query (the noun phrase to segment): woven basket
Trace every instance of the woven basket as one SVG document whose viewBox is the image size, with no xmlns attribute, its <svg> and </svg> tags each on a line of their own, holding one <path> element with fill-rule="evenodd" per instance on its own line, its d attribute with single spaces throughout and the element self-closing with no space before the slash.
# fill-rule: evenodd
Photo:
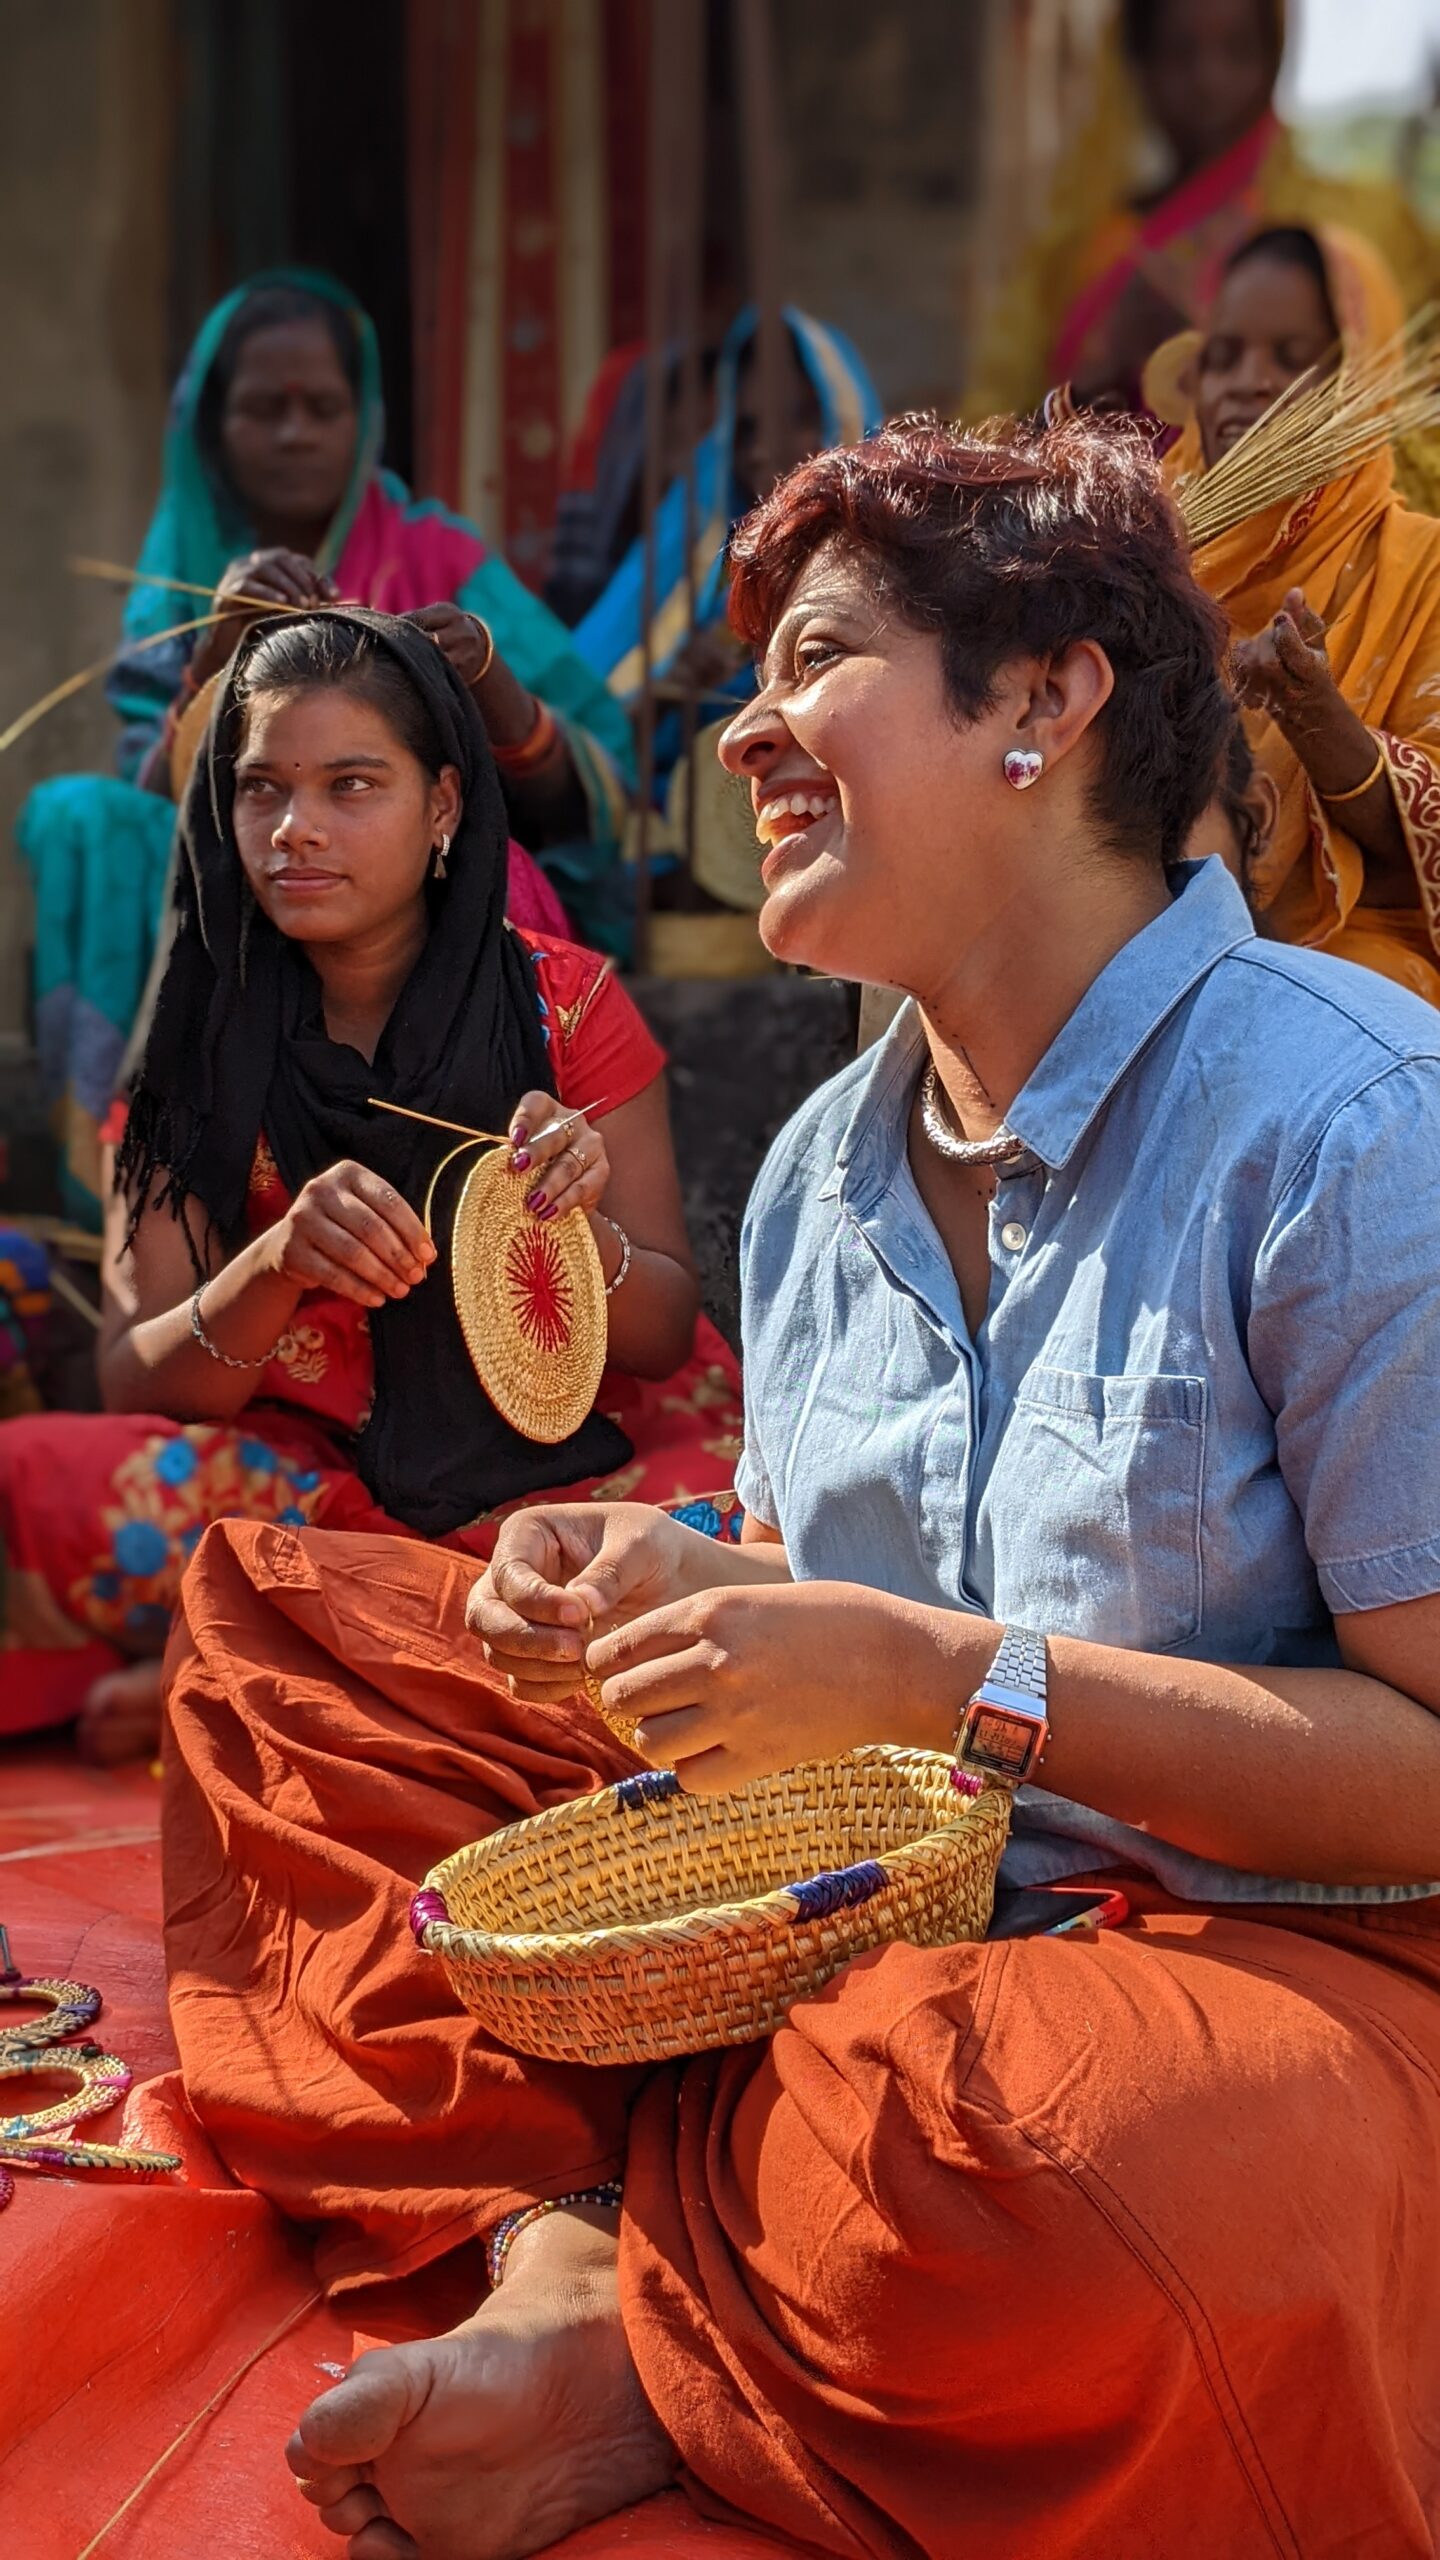
<svg viewBox="0 0 1440 2560">
<path fill-rule="evenodd" d="M 442 1959 L 454 1989 L 484 2028 L 513 2050 L 564 2062 L 639 2063 L 752 2040 L 774 2031 L 795 1999 L 817 1989 L 854 1955 L 892 1939 L 933 1946 L 984 1936 L 1008 1820 L 1009 1796 L 993 1789 L 971 1799 L 956 1791 L 946 1757 L 872 1744 L 837 1760 L 805 1765 L 721 1799 L 682 1794 L 673 1772 L 645 1772 L 506 1828 L 456 1853 L 433 1871 L 411 1908 L 418 1943 Z"/>
<path fill-rule="evenodd" d="M 476 1162 L 465 1181 L 454 1216 L 450 1252 L 456 1309 L 470 1357 L 485 1390 L 504 1418 L 532 1441 L 552 1445 L 576 1432 L 594 1406 L 607 1353 L 608 1313 L 602 1267 L 587 1219 L 576 1211 L 552 1224 L 543 1223 L 524 1206 L 523 1190 L 498 1148 Z"/>
</svg>

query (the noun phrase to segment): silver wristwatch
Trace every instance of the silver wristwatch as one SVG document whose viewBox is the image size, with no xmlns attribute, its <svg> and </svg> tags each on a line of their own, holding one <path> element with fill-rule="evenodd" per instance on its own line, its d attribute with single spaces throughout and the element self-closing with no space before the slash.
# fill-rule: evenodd
<svg viewBox="0 0 1440 2560">
<path fill-rule="evenodd" d="M 1049 1737 L 1047 1709 L 1047 1638 L 1033 1631 L 1008 1626 L 985 1677 L 963 1711 L 956 1734 L 955 1757 L 960 1770 L 984 1783 L 1017 1788 L 1032 1779 L 1042 1760 Z"/>
</svg>

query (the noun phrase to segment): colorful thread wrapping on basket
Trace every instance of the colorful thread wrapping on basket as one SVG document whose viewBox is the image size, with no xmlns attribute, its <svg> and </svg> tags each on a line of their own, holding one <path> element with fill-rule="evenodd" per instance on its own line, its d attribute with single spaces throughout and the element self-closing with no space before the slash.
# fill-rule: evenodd
<svg viewBox="0 0 1440 2560">
<path fill-rule="evenodd" d="M 781 1888 L 794 1904 L 792 1922 L 797 1923 L 819 1919 L 841 1909 L 854 1907 L 869 1900 L 890 1881 L 885 1867 L 879 1861 L 864 1861 L 842 1870 L 823 1872 L 809 1879 Z"/>
<path fill-rule="evenodd" d="M 982 1778 L 955 1765 L 950 1772 L 949 1783 L 956 1792 L 970 1799 L 977 1798 L 983 1791 L 984 1783 Z"/>
<path fill-rule="evenodd" d="M 0 2056 L 0 2080 L 39 2074 L 49 2077 L 73 2077 L 80 2085 L 74 2096 L 31 2111 L 0 2118 L 0 2144 L 26 2144 L 50 2128 L 66 2126 L 91 2115 L 106 2112 L 130 2091 L 132 2076 L 122 2060 L 88 2041 L 58 2053 L 43 2047 L 13 2048 Z"/>
<path fill-rule="evenodd" d="M 680 1793 L 680 1781 L 674 1771 L 644 1771 L 615 1782 L 614 1793 L 616 1805 L 628 1811 L 643 1809 L 646 1805 L 671 1800 Z"/>
<path fill-rule="evenodd" d="M 443 1895 L 435 1888 L 426 1887 L 418 1890 L 412 1898 L 409 1910 L 410 1927 L 417 1942 L 423 1944 L 425 1930 L 433 1923 L 448 1923 L 450 1914 Z"/>
<path fill-rule="evenodd" d="M 487 2270 L 492 2291 L 499 2288 L 510 2247 L 523 2229 L 554 2211 L 582 2204 L 593 2204 L 609 2209 L 618 2209 L 624 2191 L 620 2181 L 608 2181 L 599 2185 L 565 2194 L 517 2209 L 504 2217 L 491 2234 L 487 2246 Z"/>
<path fill-rule="evenodd" d="M 184 2165 L 178 2154 L 107 2145 L 80 2143 L 47 2144 L 37 2140 L 0 2141 L 0 2158 L 20 2167 L 52 2168 L 70 2173 L 90 2167 L 146 2176 L 177 2171 Z M 13 2192 L 13 2181 L 6 2170 L 0 2170 L 0 2210 Z"/>
<path fill-rule="evenodd" d="M 50 2002 L 50 2016 L 23 2020 L 0 2027 L 0 2052 L 58 2042 L 89 2027 L 101 2012 L 102 2000 L 98 1990 L 66 1979 L 24 1976 L 13 1966 L 0 1975 L 0 2005 Z"/>
</svg>

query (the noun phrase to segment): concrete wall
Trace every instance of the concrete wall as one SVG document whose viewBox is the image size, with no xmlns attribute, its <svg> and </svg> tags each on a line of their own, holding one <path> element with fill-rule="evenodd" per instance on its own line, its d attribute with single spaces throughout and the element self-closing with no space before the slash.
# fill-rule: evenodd
<svg viewBox="0 0 1440 2560">
<path fill-rule="evenodd" d="M 878 9 L 872 0 L 775 0 L 775 29 L 781 88 L 783 288 L 791 299 L 847 330 L 867 359 L 887 407 L 954 407 L 963 377 L 963 332 L 973 231 L 970 215 L 981 183 L 980 92 L 987 13 L 1004 0 L 911 0 Z"/>
<path fill-rule="evenodd" d="M 118 593 L 70 576 L 65 563 L 75 552 L 133 562 L 152 500 L 165 396 L 164 312 L 168 266 L 168 76 L 171 42 L 168 0 L 0 0 L 0 536 L 0 730 L 33 699 L 107 650 L 117 633 Z M 29 783 L 59 771 L 109 764 L 113 722 L 97 685 L 53 713 L 0 761 L 0 1041 L 13 1048 L 24 1028 L 27 998 L 28 889 L 13 851 L 13 815 Z"/>
</svg>

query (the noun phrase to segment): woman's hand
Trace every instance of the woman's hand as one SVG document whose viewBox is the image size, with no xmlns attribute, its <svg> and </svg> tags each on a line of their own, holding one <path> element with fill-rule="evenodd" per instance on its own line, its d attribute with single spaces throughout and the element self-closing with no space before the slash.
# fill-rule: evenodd
<svg viewBox="0 0 1440 2560">
<path fill-rule="evenodd" d="M 227 665 L 245 631 L 268 610 L 335 602 L 337 591 L 332 580 L 322 575 L 305 555 L 279 548 L 257 551 L 230 564 L 215 590 L 214 607 L 225 617 L 201 635 L 190 666 L 197 687 Z"/>
<path fill-rule="evenodd" d="M 265 1235 L 274 1255 L 274 1268 L 306 1288 L 323 1288 L 372 1311 L 404 1296 L 423 1279 L 437 1252 L 420 1219 L 393 1186 L 358 1164 L 347 1159 L 308 1181 L 285 1216 Z"/>
<path fill-rule="evenodd" d="M 526 1184 L 526 1206 L 547 1223 L 576 1209 L 598 1210 L 610 1179 L 610 1164 L 604 1136 L 581 1115 L 567 1112 L 564 1105 L 541 1091 L 524 1094 L 512 1118 L 510 1129 L 511 1168 Z"/>
<path fill-rule="evenodd" d="M 999 1639 L 989 1622 L 918 1606 L 861 1586 L 829 1581 L 710 1590 L 655 1608 L 589 1644 L 588 1667 L 602 1682 L 606 1710 L 639 1718 L 638 1747 L 654 1765 L 676 1768 L 687 1792 L 730 1793 L 756 1778 L 874 1741 L 944 1751 Z"/>
<path fill-rule="evenodd" d="M 433 638 L 443 655 L 467 685 L 473 685 L 495 665 L 497 653 L 483 623 L 452 601 L 443 600 L 407 613 L 403 618 Z"/>
<path fill-rule="evenodd" d="M 519 1697 L 545 1702 L 572 1697 L 583 1682 L 585 1643 L 593 1631 L 658 1608 L 684 1588 L 684 1571 L 696 1534 L 647 1504 L 617 1502 L 548 1506 L 516 1513 L 502 1524 L 491 1561 L 468 1597 L 467 1624 L 481 1639 L 487 1661 Z"/>
<path fill-rule="evenodd" d="M 1264 711 L 1296 742 L 1319 733 L 1345 706 L 1330 669 L 1325 642 L 1325 627 L 1299 588 L 1290 589 L 1280 610 L 1260 634 L 1235 644 L 1230 657 L 1237 693 L 1245 704 Z"/>
</svg>

